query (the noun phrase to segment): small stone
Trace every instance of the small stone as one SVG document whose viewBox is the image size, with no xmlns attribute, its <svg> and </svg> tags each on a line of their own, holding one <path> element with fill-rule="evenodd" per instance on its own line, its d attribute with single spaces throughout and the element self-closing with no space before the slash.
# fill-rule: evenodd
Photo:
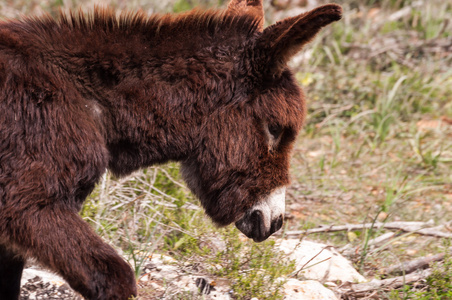
<svg viewBox="0 0 452 300">
<path fill-rule="evenodd" d="M 148 274 L 143 276 L 139 279 L 141 282 L 145 282 L 149 281 L 149 275 Z"/>
<path fill-rule="evenodd" d="M 285 292 L 284 290 L 285 295 L 284 299 L 287 300 L 308 299 L 313 300 L 338 300 L 337 296 L 330 290 L 325 287 L 317 281 L 311 280 L 304 281 L 300 281 L 296 279 L 291 278 L 284 284 Z"/>
</svg>

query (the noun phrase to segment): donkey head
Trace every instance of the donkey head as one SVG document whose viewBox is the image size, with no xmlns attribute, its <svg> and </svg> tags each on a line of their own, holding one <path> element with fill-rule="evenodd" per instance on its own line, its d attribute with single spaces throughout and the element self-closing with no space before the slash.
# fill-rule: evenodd
<svg viewBox="0 0 452 300">
<path fill-rule="evenodd" d="M 240 60 L 229 86 L 231 100 L 227 101 L 218 109 L 210 113 L 208 120 L 203 123 L 196 152 L 191 158 L 182 163 L 182 171 L 187 184 L 200 199 L 208 215 L 219 225 L 226 225 L 235 222 L 236 226 L 247 236 L 258 242 L 265 240 L 282 226 L 285 207 L 285 188 L 289 182 L 289 163 L 292 146 L 304 120 L 306 110 L 304 96 L 287 65 L 288 60 L 295 54 L 319 32 L 321 28 L 341 18 L 341 7 L 334 4 L 325 5 L 303 14 L 283 20 L 263 30 L 264 17 L 261 0 L 231 0 L 226 13 L 240 18 L 246 16 L 252 19 L 256 30 L 252 39 L 244 43 L 243 49 L 234 53 L 235 57 L 240 56 Z"/>
</svg>

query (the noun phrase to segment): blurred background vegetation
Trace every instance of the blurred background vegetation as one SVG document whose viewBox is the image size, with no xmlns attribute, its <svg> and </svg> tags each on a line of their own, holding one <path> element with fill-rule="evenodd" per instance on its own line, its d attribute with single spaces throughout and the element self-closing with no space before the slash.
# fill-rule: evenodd
<svg viewBox="0 0 452 300">
<path fill-rule="evenodd" d="M 308 98 L 309 115 L 304 129 L 298 139 L 292 161 L 292 184 L 287 193 L 285 230 L 309 229 L 321 225 L 357 224 L 375 221 L 431 221 L 435 224 L 452 226 L 452 122 L 452 1 L 429 0 L 337 0 L 344 7 L 344 18 L 323 31 L 303 52 L 292 60 L 291 65 Z M 249 243 L 234 227 L 216 229 L 180 179 L 177 164 L 172 163 L 143 170 L 123 179 L 115 179 L 107 173 L 84 207 L 82 214 L 98 233 L 130 259 L 138 275 L 147 256 L 157 253 L 171 255 L 182 265 L 195 264 L 203 273 L 230 279 L 233 283 L 234 297 L 238 299 L 280 299 L 279 285 L 271 279 L 293 272 L 293 265 L 273 250 L 274 238 L 260 244 Z M 351 232 L 325 233 L 308 236 L 340 248 L 346 246 L 356 249 L 353 254 L 347 254 L 362 274 L 370 278 L 379 276 L 379 269 L 418 257 L 445 252 L 450 244 L 437 238 L 411 234 L 398 236 L 384 246 L 370 251 L 367 240 L 384 234 L 386 230 L 359 230 Z M 108 5 L 118 9 L 142 10 L 148 13 L 185 11 L 197 6 L 212 7 L 225 6 L 224 1 L 192 0 L 45 0 L 1 0 L 0 5 L 0 19 L 47 13 L 57 16 L 60 9 L 91 8 L 95 5 Z M 447 260 L 437 266 L 436 277 L 418 286 L 407 286 L 395 291 L 378 291 L 377 299 L 452 299 L 450 279 L 452 275 L 451 261 Z M 267 24 L 327 2 L 320 0 L 272 0 L 265 3 Z M 153 294 L 144 287 L 142 293 Z"/>
</svg>

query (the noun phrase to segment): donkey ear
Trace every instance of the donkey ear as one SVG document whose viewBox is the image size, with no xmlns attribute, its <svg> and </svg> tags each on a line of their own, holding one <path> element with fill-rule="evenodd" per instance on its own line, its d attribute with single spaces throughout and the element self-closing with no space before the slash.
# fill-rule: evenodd
<svg viewBox="0 0 452 300">
<path fill-rule="evenodd" d="M 321 29 L 323 27 L 333 22 L 341 19 L 342 15 L 342 7 L 336 4 L 328 4 L 314 9 L 298 16 L 287 18 L 265 29 L 257 42 L 257 47 L 266 50 L 262 51 L 267 58 L 265 60 L 271 64 L 266 66 L 275 69 L 279 69 L 283 67 L 292 56 L 302 49 L 304 45 L 310 42 Z"/>
<path fill-rule="evenodd" d="M 231 0 L 228 5 L 228 12 L 239 15 L 244 14 L 252 15 L 258 22 L 258 27 L 261 31 L 263 30 L 264 20 L 263 0 Z"/>
</svg>

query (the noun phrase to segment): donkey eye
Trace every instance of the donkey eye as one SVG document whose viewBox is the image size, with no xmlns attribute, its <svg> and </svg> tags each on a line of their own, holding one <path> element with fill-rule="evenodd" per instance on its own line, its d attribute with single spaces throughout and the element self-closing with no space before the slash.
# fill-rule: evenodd
<svg viewBox="0 0 452 300">
<path fill-rule="evenodd" d="M 278 139 L 281 134 L 283 130 L 283 127 L 279 125 L 273 124 L 275 125 L 269 125 L 268 128 L 269 132 L 273 137 L 275 140 Z"/>
</svg>

